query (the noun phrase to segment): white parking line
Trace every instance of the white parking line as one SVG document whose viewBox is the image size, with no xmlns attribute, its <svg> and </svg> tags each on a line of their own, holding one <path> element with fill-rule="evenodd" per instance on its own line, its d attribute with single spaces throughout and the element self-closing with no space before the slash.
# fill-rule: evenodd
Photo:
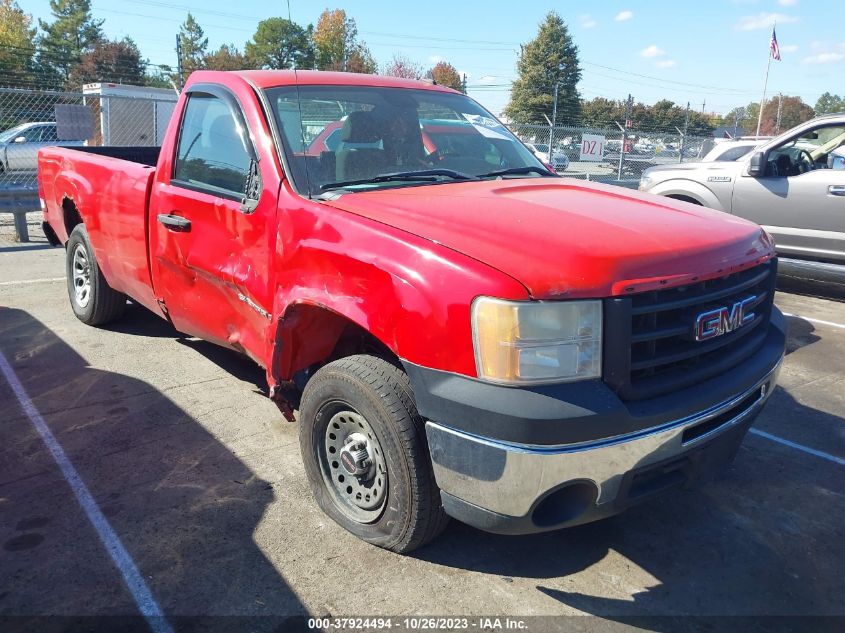
<svg viewBox="0 0 845 633">
<path fill-rule="evenodd" d="M 798 318 L 805 320 L 809 322 L 814 323 L 825 325 L 841 329 L 845 329 L 845 324 L 841 324 L 833 322 L 811 318 L 804 316 L 796 314 L 788 313 L 784 313 L 784 316 Z"/>
<path fill-rule="evenodd" d="M 137 566 L 100 509 L 80 476 L 26 392 L 4 355 L 0 352 L 0 369 L 8 382 L 24 411 L 38 432 L 57 464 L 108 553 L 123 577 L 126 586 L 151 629 L 155 633 L 174 633 L 170 625 L 145 582 Z"/>
<path fill-rule="evenodd" d="M 27 284 L 44 283 L 50 283 L 54 282 L 65 281 L 65 277 L 58 277 L 54 278 L 43 278 L 28 280 L 24 280 L 10 281 L 0 282 L 0 286 L 6 286 Z"/>
<path fill-rule="evenodd" d="M 832 462 L 845 467 L 845 460 L 830 454 L 807 447 L 785 439 L 754 428 L 749 430 L 751 433 L 778 443 Z"/>
</svg>

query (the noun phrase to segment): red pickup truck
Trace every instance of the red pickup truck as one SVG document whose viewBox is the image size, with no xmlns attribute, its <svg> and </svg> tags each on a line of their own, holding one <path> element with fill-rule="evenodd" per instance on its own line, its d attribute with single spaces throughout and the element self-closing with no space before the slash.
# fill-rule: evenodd
<svg viewBox="0 0 845 633">
<path fill-rule="evenodd" d="M 195 72 L 183 92 L 161 148 L 44 148 L 39 155 L 39 183 L 49 240 L 66 247 L 68 291 L 74 313 L 85 323 L 98 326 L 120 317 L 128 298 L 171 322 L 177 330 L 243 352 L 265 368 L 270 393 L 290 421 L 297 409 L 302 456 L 315 499 L 332 519 L 367 542 L 404 553 L 437 536 L 450 516 L 485 530 L 514 534 L 556 529 L 605 517 L 674 486 L 713 472 L 730 460 L 775 385 L 785 346 L 784 318 L 773 305 L 776 262 L 772 241 L 758 226 L 723 213 L 656 196 L 555 176 L 494 117 L 466 95 L 432 84 L 377 76 L 319 72 Z M 323 129 L 342 120 L 340 140 L 334 150 L 308 151 Z M 420 121 L 438 131 L 433 146 L 423 144 Z"/>
</svg>

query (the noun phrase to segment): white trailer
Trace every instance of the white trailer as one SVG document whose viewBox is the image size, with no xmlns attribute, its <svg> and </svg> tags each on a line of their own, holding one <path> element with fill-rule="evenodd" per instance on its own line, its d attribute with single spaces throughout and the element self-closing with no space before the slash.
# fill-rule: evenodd
<svg viewBox="0 0 845 633">
<path fill-rule="evenodd" d="M 99 124 L 100 138 L 95 140 L 104 145 L 135 146 L 156 146 L 161 145 L 167 126 L 175 107 L 178 96 L 173 89 L 159 88 L 108 83 L 92 83 L 83 86 L 84 103 L 92 108 L 99 116 Z"/>
</svg>

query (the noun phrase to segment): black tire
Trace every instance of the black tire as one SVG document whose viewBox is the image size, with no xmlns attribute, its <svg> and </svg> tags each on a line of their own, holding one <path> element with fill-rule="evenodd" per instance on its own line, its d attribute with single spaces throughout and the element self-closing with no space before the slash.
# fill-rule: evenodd
<svg viewBox="0 0 845 633">
<path fill-rule="evenodd" d="M 300 446 L 307 476 L 317 503 L 326 514 L 342 527 L 367 542 L 398 553 L 407 553 L 425 544 L 441 533 L 448 523 L 434 478 L 424 431 L 424 421 L 418 414 L 408 377 L 400 368 L 383 359 L 367 355 L 355 355 L 332 362 L 317 371 L 305 387 L 300 408 Z M 349 515 L 360 511 L 353 508 L 354 501 L 337 490 L 333 475 L 342 481 L 344 476 L 353 477 L 335 462 L 333 471 L 327 462 L 331 461 L 327 448 L 329 425 L 344 417 L 344 410 L 363 418 L 375 436 L 376 447 L 386 469 L 385 497 L 380 508 L 368 511 L 374 516 L 365 521 Z"/>
<path fill-rule="evenodd" d="M 116 320 L 124 313 L 127 296 L 111 288 L 105 279 L 98 265 L 86 230 L 83 224 L 78 224 L 72 231 L 66 245 L 66 274 L 68 294 L 73 311 L 77 318 L 88 325 L 97 326 Z M 79 267 L 83 255 L 87 264 L 87 294 L 77 292 L 77 288 L 84 287 L 84 280 L 79 286 L 80 273 L 74 274 L 75 266 Z"/>
</svg>

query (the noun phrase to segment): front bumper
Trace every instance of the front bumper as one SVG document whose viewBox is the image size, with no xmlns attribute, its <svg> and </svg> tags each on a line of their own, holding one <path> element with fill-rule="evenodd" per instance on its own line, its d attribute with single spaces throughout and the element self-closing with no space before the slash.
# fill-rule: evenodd
<svg viewBox="0 0 845 633">
<path fill-rule="evenodd" d="M 488 531 L 515 534 L 551 530 L 596 520 L 619 512 L 662 491 L 713 474 L 732 459 L 750 425 L 774 389 L 783 356 L 785 337 L 783 318 L 775 311 L 765 345 L 741 366 L 688 389 L 646 401 L 623 403 L 601 383 L 555 388 L 514 389 L 433 374 L 405 362 L 420 412 L 427 419 L 426 430 L 434 472 L 446 512 L 459 520 Z"/>
<path fill-rule="evenodd" d="M 530 533 L 581 524 L 614 514 L 669 488 L 692 481 L 717 470 L 732 459 L 748 428 L 772 392 L 777 380 L 780 364 L 754 387 L 704 412 L 645 431 L 599 441 L 559 447 L 543 447 L 505 443 L 471 435 L 431 422 L 426 427 L 435 475 L 447 513 L 480 528 L 499 533 Z"/>
</svg>

